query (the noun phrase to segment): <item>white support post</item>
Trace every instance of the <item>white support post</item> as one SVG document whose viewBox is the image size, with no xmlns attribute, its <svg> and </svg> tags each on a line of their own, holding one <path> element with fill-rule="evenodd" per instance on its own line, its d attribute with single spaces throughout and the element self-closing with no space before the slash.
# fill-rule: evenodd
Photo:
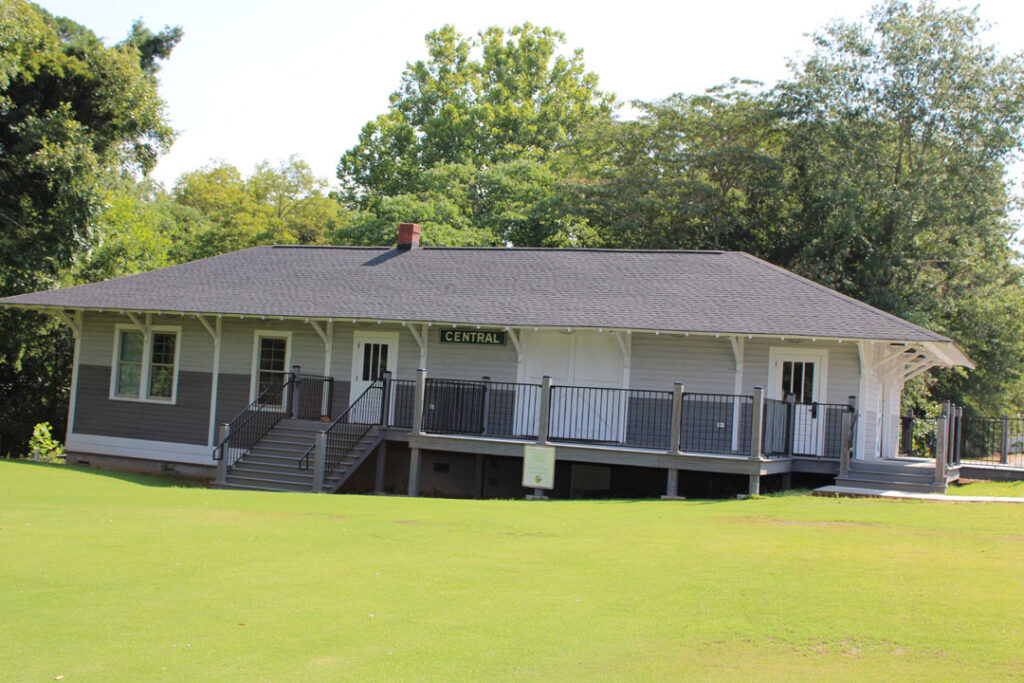
<svg viewBox="0 0 1024 683">
<path fill-rule="evenodd" d="M 868 393 L 868 384 L 872 370 L 873 345 L 869 342 L 858 340 L 857 345 L 860 368 L 857 401 L 858 408 L 855 450 L 854 457 L 858 459 L 864 459 L 866 443 L 866 429 L 867 421 L 865 411 Z"/>
<path fill-rule="evenodd" d="M 307 320 L 320 337 L 324 345 L 324 364 L 323 377 L 331 377 L 331 371 L 333 351 L 333 320 L 328 319 L 326 322 L 326 331 L 314 320 Z M 330 400 L 329 392 L 331 385 L 327 380 L 323 380 L 321 408 L 321 415 L 328 415 Z"/>
<path fill-rule="evenodd" d="M 510 326 L 505 328 L 508 337 L 512 342 L 517 354 L 517 382 L 525 382 L 525 358 L 519 336 Z"/>
<path fill-rule="evenodd" d="M 208 438 L 209 446 L 214 446 L 216 442 L 217 425 L 216 420 L 216 415 L 219 387 L 219 381 L 221 354 L 222 332 L 222 318 L 216 317 L 213 327 L 205 317 L 200 315 L 196 317 L 210 335 L 213 341 L 213 358 L 211 384 L 210 405 L 208 419 L 209 430 Z"/>
<path fill-rule="evenodd" d="M 744 365 L 745 340 L 738 336 L 731 336 L 729 340 L 734 356 L 734 371 L 732 435 L 732 442 L 731 447 L 733 452 L 738 452 L 740 440 L 740 427 L 742 406 L 738 397 L 742 392 Z"/>
</svg>

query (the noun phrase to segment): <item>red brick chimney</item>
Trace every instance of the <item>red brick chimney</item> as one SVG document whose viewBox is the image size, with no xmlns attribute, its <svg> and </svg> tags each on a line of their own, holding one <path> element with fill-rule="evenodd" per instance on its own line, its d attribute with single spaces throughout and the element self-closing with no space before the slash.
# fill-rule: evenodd
<svg viewBox="0 0 1024 683">
<path fill-rule="evenodd" d="M 407 250 L 419 247 L 421 229 L 419 225 L 414 223 L 400 223 L 399 227 L 397 248 L 401 250 Z"/>
</svg>

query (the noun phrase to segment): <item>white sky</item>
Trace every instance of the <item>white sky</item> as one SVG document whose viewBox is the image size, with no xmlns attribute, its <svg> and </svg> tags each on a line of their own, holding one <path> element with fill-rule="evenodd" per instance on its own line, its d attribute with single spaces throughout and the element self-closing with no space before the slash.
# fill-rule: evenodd
<svg viewBox="0 0 1024 683">
<path fill-rule="evenodd" d="M 181 173 L 222 158 L 246 172 L 265 158 L 275 163 L 296 152 L 308 161 L 317 173 L 335 184 L 335 167 L 341 154 L 355 143 L 362 124 L 386 110 L 389 94 L 397 88 L 405 64 L 427 56 L 422 36 L 448 22 L 466 35 L 495 24 L 506 28 L 527 21 L 564 31 L 569 49 L 583 48 L 586 67 L 600 76 L 602 89 L 613 91 L 622 101 L 658 99 L 676 92 L 696 93 L 736 76 L 772 83 L 787 75 L 786 60 L 810 52 L 808 35 L 833 18 L 860 19 L 873 3 L 869 0 L 740 0 L 606 3 L 602 2 L 447 0 L 396 2 L 305 0 L 35 0 L 52 13 L 69 17 L 93 30 L 110 44 L 123 38 L 137 17 L 153 30 L 180 24 L 186 35 L 161 70 L 161 93 L 179 138 L 157 167 L 155 177 L 170 186 Z M 987 38 L 1006 53 L 1024 50 L 1024 0 L 980 0 L 979 15 L 994 25 Z M 960 5 L 940 0 L 940 6 Z"/>
</svg>

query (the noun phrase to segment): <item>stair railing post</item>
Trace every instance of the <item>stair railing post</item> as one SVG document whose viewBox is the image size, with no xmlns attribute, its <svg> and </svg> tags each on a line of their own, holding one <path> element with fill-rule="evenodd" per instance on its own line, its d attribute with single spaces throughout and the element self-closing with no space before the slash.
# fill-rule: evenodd
<svg viewBox="0 0 1024 683">
<path fill-rule="evenodd" d="M 382 375 L 383 386 L 382 391 L 382 403 L 380 413 L 380 424 L 384 429 L 389 424 L 391 399 L 390 401 L 392 386 L 391 375 L 391 371 L 384 371 Z"/>
<path fill-rule="evenodd" d="M 293 370 L 290 413 L 289 417 L 298 418 L 299 414 L 301 378 L 301 367 L 295 364 L 292 369 Z"/>
<path fill-rule="evenodd" d="M 673 386 L 672 408 L 670 430 L 670 440 L 668 453 L 674 455 L 681 455 L 681 436 L 682 408 L 683 398 L 685 387 L 682 382 L 675 382 Z"/>
<path fill-rule="evenodd" d="M 227 440 L 229 435 L 229 424 L 224 423 L 219 426 L 218 433 L 218 442 L 222 444 L 220 447 L 221 451 L 221 456 L 217 463 L 217 474 L 216 483 L 221 484 L 226 483 L 226 479 L 228 464 L 227 464 L 229 444 Z"/>
<path fill-rule="evenodd" d="M 1004 413 L 1001 418 L 1000 460 L 1001 464 L 1008 464 L 1009 442 L 1009 416 Z"/>
<path fill-rule="evenodd" d="M 414 398 L 414 404 L 412 434 L 423 434 L 423 417 L 425 398 L 426 369 L 420 367 L 417 371 Z"/>
<path fill-rule="evenodd" d="M 945 485 L 946 481 L 946 464 L 948 455 L 951 417 L 951 405 L 949 401 L 942 403 L 942 413 L 936 421 L 936 442 L 934 482 Z"/>
<path fill-rule="evenodd" d="M 323 492 L 323 486 L 325 469 L 327 436 L 326 432 L 317 432 L 314 451 L 313 481 L 312 488 L 312 492 L 317 493 Z"/>
<path fill-rule="evenodd" d="M 550 376 L 545 375 L 542 379 L 540 403 L 540 408 L 538 428 L 538 443 L 544 444 L 548 443 L 550 414 L 550 398 L 552 382 Z"/>
<path fill-rule="evenodd" d="M 489 427 L 489 415 L 490 393 L 490 376 L 482 376 L 483 386 L 483 390 L 481 410 L 482 411 L 481 422 L 481 435 L 487 435 Z"/>
</svg>

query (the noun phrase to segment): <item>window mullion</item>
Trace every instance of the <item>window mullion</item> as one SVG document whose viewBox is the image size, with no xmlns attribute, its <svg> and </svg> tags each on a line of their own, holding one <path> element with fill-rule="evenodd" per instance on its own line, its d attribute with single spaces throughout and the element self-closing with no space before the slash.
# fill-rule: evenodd
<svg viewBox="0 0 1024 683">
<path fill-rule="evenodd" d="M 140 385 L 139 396 L 141 400 L 149 400 L 149 385 L 151 370 L 151 355 L 152 333 L 150 329 L 143 333 L 143 344 L 140 375 Z"/>
</svg>

